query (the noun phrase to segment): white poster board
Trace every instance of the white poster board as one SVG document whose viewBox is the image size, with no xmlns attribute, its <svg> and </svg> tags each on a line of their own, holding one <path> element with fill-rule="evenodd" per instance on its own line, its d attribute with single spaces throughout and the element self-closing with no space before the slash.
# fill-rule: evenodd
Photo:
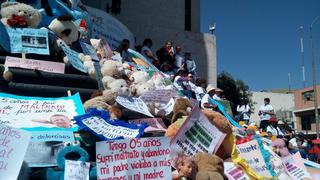
<svg viewBox="0 0 320 180">
<path fill-rule="evenodd" d="M 4 178 L 5 179 L 17 179 L 27 148 L 28 145 L 31 137 L 31 133 L 30 132 L 18 129 L 3 125 L 0 125 L 0 179 Z"/>
<path fill-rule="evenodd" d="M 139 113 L 144 114 L 150 117 L 154 117 L 153 116 L 149 111 L 147 106 L 144 102 L 144 101 L 139 98 L 124 96 L 117 96 L 116 101 L 117 102 L 124 107 L 128 109 Z"/>
<path fill-rule="evenodd" d="M 170 153 L 169 142 L 166 137 L 156 137 L 154 138 L 128 139 L 113 141 L 105 141 L 96 143 L 96 153 L 97 171 L 98 179 L 106 179 L 111 178 L 132 180 L 137 179 L 160 179 L 167 180 L 172 178 L 171 169 Z"/>
<path fill-rule="evenodd" d="M 89 180 L 89 172 L 90 164 L 89 162 L 75 161 L 70 160 L 66 160 L 65 163 L 64 180 Z"/>
</svg>

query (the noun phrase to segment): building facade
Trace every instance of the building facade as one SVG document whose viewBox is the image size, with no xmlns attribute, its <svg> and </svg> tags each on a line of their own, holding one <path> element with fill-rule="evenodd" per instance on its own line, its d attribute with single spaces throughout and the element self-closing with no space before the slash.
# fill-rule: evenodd
<svg viewBox="0 0 320 180">
<path fill-rule="evenodd" d="M 295 110 L 294 112 L 297 118 L 297 130 L 300 131 L 310 134 L 316 134 L 316 125 L 315 114 L 314 101 L 315 99 L 314 94 L 313 87 L 309 87 L 307 88 L 306 88 L 294 91 L 295 101 Z M 317 101 L 319 106 L 320 102 L 320 86 L 317 86 L 317 93 L 318 91 L 317 97 L 318 101 Z M 318 105 L 318 109 L 320 108 Z"/>
<path fill-rule="evenodd" d="M 264 98 L 269 98 L 270 100 L 270 104 L 273 106 L 277 119 L 283 121 L 294 128 L 297 126 L 295 125 L 296 119 L 294 113 L 293 114 L 295 107 L 294 95 L 292 94 L 281 93 L 265 92 L 252 92 L 253 109 L 253 113 L 250 118 L 252 122 L 260 123 L 260 119 L 258 114 L 260 106 L 264 104 Z"/>
<path fill-rule="evenodd" d="M 154 53 L 164 45 L 165 41 L 169 40 L 173 41 L 174 45 L 182 45 L 182 51 L 188 51 L 192 53 L 192 58 L 196 61 L 197 67 L 197 74 L 202 77 L 207 79 L 208 82 L 216 85 L 216 40 L 214 35 L 201 33 L 200 30 L 200 0 L 136 0 L 83 0 L 83 3 L 107 12 L 119 20 L 131 30 L 136 39 L 136 45 L 142 45 L 143 40 L 150 37 L 153 41 L 153 45 L 152 49 Z"/>
</svg>

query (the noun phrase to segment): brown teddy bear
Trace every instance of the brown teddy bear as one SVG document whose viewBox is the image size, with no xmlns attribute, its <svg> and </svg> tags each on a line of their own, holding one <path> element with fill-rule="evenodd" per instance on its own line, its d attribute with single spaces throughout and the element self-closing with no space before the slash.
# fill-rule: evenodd
<svg viewBox="0 0 320 180">
<path fill-rule="evenodd" d="M 188 116 L 191 112 L 192 108 L 192 104 L 191 103 L 188 99 L 184 98 L 179 98 L 175 99 L 175 101 L 173 109 L 173 115 L 171 119 L 171 123 L 173 123 L 179 118 L 180 118 L 184 116 Z"/>
<path fill-rule="evenodd" d="M 229 136 L 233 136 L 232 133 L 232 126 L 226 117 L 219 113 L 211 110 L 203 110 L 203 112 L 205 115 L 219 130 L 227 135 L 219 148 L 216 153 L 216 155 L 225 160 L 231 157 L 232 150 L 232 146 L 230 143 L 229 139 L 232 138 Z"/>
<path fill-rule="evenodd" d="M 111 120 L 112 119 L 118 119 L 122 116 L 122 112 L 121 109 L 114 105 L 116 101 L 117 93 L 109 90 L 104 90 L 102 93 L 94 92 L 90 99 L 86 101 L 83 105 L 83 106 L 86 112 L 89 108 L 97 108 L 97 109 L 109 111 Z"/>
<path fill-rule="evenodd" d="M 224 180 L 224 167 L 223 160 L 217 156 L 212 154 L 204 153 L 199 153 L 195 156 L 195 160 L 197 165 L 198 171 L 196 175 L 196 180 Z"/>
</svg>

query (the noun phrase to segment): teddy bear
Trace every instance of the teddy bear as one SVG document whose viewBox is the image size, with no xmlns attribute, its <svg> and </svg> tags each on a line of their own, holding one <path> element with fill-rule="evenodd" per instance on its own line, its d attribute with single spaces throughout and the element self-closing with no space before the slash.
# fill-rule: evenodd
<svg viewBox="0 0 320 180">
<path fill-rule="evenodd" d="M 173 123 L 169 125 L 165 133 L 165 137 L 169 138 L 170 139 L 174 137 L 175 136 L 182 125 L 186 120 L 187 118 L 187 116 L 181 116 L 183 117 L 179 118 Z"/>
<path fill-rule="evenodd" d="M 106 76 L 102 78 L 102 81 L 106 90 L 107 89 L 111 90 L 111 92 L 117 92 L 117 96 L 118 95 L 128 96 L 130 94 L 129 87 L 127 83 L 124 79 L 116 79 L 112 77 L 108 76 Z"/>
<path fill-rule="evenodd" d="M 107 61 L 104 61 L 101 67 L 101 72 L 103 76 L 103 77 L 108 76 L 115 78 L 122 78 L 122 77 L 124 74 L 124 69 L 123 64 L 117 61 L 109 60 L 105 60 Z"/>
<path fill-rule="evenodd" d="M 184 116 L 188 116 L 191 112 L 192 108 L 192 104 L 191 103 L 188 99 L 184 98 L 180 97 L 182 98 L 176 98 L 175 101 L 173 108 L 173 115 L 171 119 L 171 123 L 174 123 L 177 119 L 182 117 Z"/>
<path fill-rule="evenodd" d="M 155 89 L 154 84 L 152 80 L 150 80 L 148 81 L 140 84 L 136 84 L 132 83 L 130 87 L 130 90 L 131 96 L 139 97 L 140 96 L 147 92 Z"/>
<path fill-rule="evenodd" d="M 38 11 L 38 10 L 29 5 L 23 3 L 15 2 L 5 2 L 1 4 L 1 20 L 4 25 L 11 27 L 16 27 L 23 28 L 28 27 L 33 28 L 37 28 L 41 20 L 41 15 Z"/>
<path fill-rule="evenodd" d="M 203 112 L 210 122 L 222 132 L 226 134 L 227 135 L 218 149 L 216 153 L 219 157 L 223 159 L 227 159 L 231 157 L 232 150 L 232 146 L 228 140 L 231 138 L 229 137 L 234 135 L 232 134 L 233 130 L 233 126 L 230 123 L 227 118 L 218 112 L 212 111 L 213 110 L 204 109 Z"/>
<path fill-rule="evenodd" d="M 195 157 L 195 161 L 197 165 L 198 169 L 198 171 L 196 175 L 196 179 L 199 180 L 224 180 L 224 167 L 223 160 L 217 156 L 212 154 L 204 153 L 197 153 Z"/>
<path fill-rule="evenodd" d="M 95 108 L 101 110 L 109 111 L 111 120 L 112 119 L 120 119 L 118 118 L 122 117 L 122 112 L 120 108 L 119 108 L 115 105 L 116 101 L 116 98 L 118 94 L 117 92 L 113 92 L 110 90 L 105 90 L 101 93 L 103 94 L 97 93 L 90 98 L 92 99 L 87 100 L 83 105 L 83 106 L 86 112 L 89 108 Z"/>
<path fill-rule="evenodd" d="M 148 81 L 149 80 L 149 76 L 148 73 L 147 73 L 143 71 L 136 71 L 132 73 L 129 78 L 133 85 L 134 84 L 142 84 Z"/>
</svg>

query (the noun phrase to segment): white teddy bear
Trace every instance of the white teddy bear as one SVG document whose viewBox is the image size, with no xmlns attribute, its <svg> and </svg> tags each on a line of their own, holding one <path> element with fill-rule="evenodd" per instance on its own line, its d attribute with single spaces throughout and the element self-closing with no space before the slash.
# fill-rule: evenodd
<svg viewBox="0 0 320 180">
<path fill-rule="evenodd" d="M 123 95 L 128 96 L 130 94 L 129 87 L 127 83 L 124 79 L 116 79 L 109 76 L 104 76 L 102 79 L 102 81 L 104 85 L 105 89 L 107 89 L 111 90 L 112 93 L 117 93 L 119 95 Z"/>
<path fill-rule="evenodd" d="M 1 20 L 4 25 L 9 26 L 13 26 L 12 22 L 16 22 L 18 21 L 10 21 L 13 17 L 13 20 L 14 20 L 15 17 L 12 16 L 19 16 L 23 17 L 23 18 L 26 23 L 26 27 L 35 28 L 37 28 L 41 20 L 41 15 L 38 11 L 38 10 L 29 5 L 23 3 L 13 2 L 5 2 L 1 4 Z"/>
</svg>

